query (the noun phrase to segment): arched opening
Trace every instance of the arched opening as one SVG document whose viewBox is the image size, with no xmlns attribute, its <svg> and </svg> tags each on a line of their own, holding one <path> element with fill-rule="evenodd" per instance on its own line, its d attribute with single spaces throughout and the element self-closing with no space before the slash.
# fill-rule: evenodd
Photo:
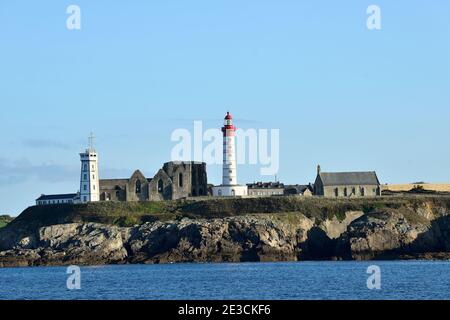
<svg viewBox="0 0 450 320">
<path fill-rule="evenodd" d="M 218 195 L 221 196 L 222 196 L 222 191 L 220 188 L 218 191 Z"/>
<path fill-rule="evenodd" d="M 348 195 L 347 188 L 344 188 L 344 196 L 347 197 Z"/>
<path fill-rule="evenodd" d="M 141 192 L 141 182 L 142 181 L 138 180 L 136 182 L 135 190 L 136 194 L 140 194 Z"/>
<path fill-rule="evenodd" d="M 183 174 L 181 173 L 179 173 L 178 180 L 178 184 L 181 189 L 183 186 Z"/>
<path fill-rule="evenodd" d="M 114 189 L 115 189 L 115 199 L 116 201 L 120 201 L 121 199 L 121 190 L 120 186 L 118 186 L 116 185 Z"/>
<path fill-rule="evenodd" d="M 159 194 L 160 193 L 162 193 L 164 188 L 163 181 L 160 179 L 159 178 L 157 186 Z"/>
<path fill-rule="evenodd" d="M 363 187 L 361 187 L 361 196 L 365 196 L 365 188 Z"/>
<path fill-rule="evenodd" d="M 334 193 L 335 191 L 335 197 L 338 197 L 339 196 L 339 192 L 338 188 L 335 188 Z"/>
<path fill-rule="evenodd" d="M 235 191 L 233 188 L 231 191 L 232 196 L 235 196 Z"/>
</svg>

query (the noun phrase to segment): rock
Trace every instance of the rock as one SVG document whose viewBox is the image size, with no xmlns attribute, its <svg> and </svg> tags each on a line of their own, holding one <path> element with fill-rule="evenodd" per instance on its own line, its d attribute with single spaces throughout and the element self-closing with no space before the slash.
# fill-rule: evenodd
<svg viewBox="0 0 450 320">
<path fill-rule="evenodd" d="M 214 262 L 275 261 L 356 259 L 410 259 L 419 257 L 429 259 L 444 259 L 450 257 L 450 222 L 448 209 L 423 205 L 399 209 L 388 208 L 365 214 L 361 211 L 349 211 L 339 221 L 335 216 L 330 220 L 313 219 L 299 213 L 279 214 L 257 214 L 208 219 L 193 219 L 185 218 L 175 221 L 162 221 L 147 222 L 133 227 L 123 228 L 95 223 L 70 223 L 50 225 L 33 230 L 8 228 L 0 233 L 2 251 L 0 251 L 0 267 L 14 266 L 67 265 L 71 264 L 84 265 L 130 263 Z"/>
<path fill-rule="evenodd" d="M 196 220 L 184 219 L 180 222 L 152 223 L 146 223 L 134 229 L 129 240 L 130 253 L 132 262 L 151 263 L 174 262 L 186 262 L 261 261 L 297 260 L 299 251 L 298 242 L 304 240 L 304 236 L 313 223 L 303 215 L 303 224 L 291 227 L 281 222 L 275 222 L 265 217 L 245 216 L 220 219 L 202 220 Z"/>
<path fill-rule="evenodd" d="M 427 219 L 432 215 L 423 211 L 417 215 L 413 215 L 409 212 L 400 212 L 393 209 L 382 212 L 376 212 L 364 215 L 350 224 L 346 232 L 340 237 L 337 250 L 340 256 L 350 259 L 364 260 L 371 259 L 398 259 L 408 255 L 416 255 L 424 253 L 439 252 L 448 251 L 449 247 L 445 246 L 448 240 L 448 236 L 443 236 L 447 226 L 449 215 L 443 216 L 431 221 Z"/>
</svg>

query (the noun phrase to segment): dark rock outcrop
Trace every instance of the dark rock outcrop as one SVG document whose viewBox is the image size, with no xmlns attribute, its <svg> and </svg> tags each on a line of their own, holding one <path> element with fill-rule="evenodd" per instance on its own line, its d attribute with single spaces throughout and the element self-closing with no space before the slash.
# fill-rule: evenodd
<svg viewBox="0 0 450 320">
<path fill-rule="evenodd" d="M 450 211 L 447 206 L 425 201 L 403 207 L 375 209 L 368 212 L 350 210 L 340 216 L 321 220 L 298 213 L 254 214 L 209 219 L 185 218 L 179 220 L 146 222 L 132 227 L 120 227 L 96 223 L 66 223 L 28 228 L 11 226 L 0 230 L 0 267 L 13 266 L 64 265 L 74 264 L 81 265 L 131 263 L 213 262 L 278 261 L 349 259 L 365 260 L 370 259 L 450 259 Z"/>
</svg>

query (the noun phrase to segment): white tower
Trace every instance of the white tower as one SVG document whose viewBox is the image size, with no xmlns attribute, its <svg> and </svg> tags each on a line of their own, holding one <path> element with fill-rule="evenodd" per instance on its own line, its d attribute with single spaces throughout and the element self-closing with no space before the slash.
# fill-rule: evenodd
<svg viewBox="0 0 450 320">
<path fill-rule="evenodd" d="M 235 139 L 236 128 L 233 124 L 233 119 L 230 113 L 228 111 L 222 128 L 223 136 L 223 172 L 222 185 L 213 187 L 213 196 L 247 196 L 247 186 L 238 185 L 237 180 L 237 166 L 236 162 Z"/>
<path fill-rule="evenodd" d="M 236 163 L 235 140 L 235 133 L 236 129 L 233 124 L 233 119 L 228 111 L 224 121 L 224 127 L 222 127 L 223 137 L 223 176 L 222 185 L 226 186 L 231 185 L 237 185 L 237 173 L 236 171 L 237 167 Z"/>
<path fill-rule="evenodd" d="M 80 153 L 81 167 L 80 190 L 80 202 L 84 203 L 87 202 L 92 202 L 99 201 L 99 184 L 98 161 L 98 157 L 96 152 L 94 148 L 94 137 L 91 132 L 89 139 L 89 147 L 84 153 Z"/>
</svg>

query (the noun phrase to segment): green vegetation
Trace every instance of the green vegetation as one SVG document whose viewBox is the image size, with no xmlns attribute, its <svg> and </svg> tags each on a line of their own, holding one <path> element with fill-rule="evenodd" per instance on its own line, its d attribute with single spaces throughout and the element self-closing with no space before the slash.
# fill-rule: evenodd
<svg viewBox="0 0 450 320">
<path fill-rule="evenodd" d="M 409 195 L 371 198 L 341 198 L 337 199 L 325 198 L 288 196 L 288 197 L 248 198 L 242 199 L 236 198 L 220 199 L 214 198 L 199 201 L 185 200 L 158 202 L 102 202 L 74 205 L 33 206 L 27 209 L 18 217 L 11 222 L 8 227 L 32 230 L 49 225 L 76 222 L 93 222 L 127 227 L 146 222 L 155 221 L 179 220 L 185 217 L 194 218 L 220 218 L 232 216 L 252 214 L 265 214 L 288 221 L 294 222 L 299 219 L 299 213 L 318 222 L 335 217 L 341 221 L 345 218 L 345 213 L 349 211 L 362 211 L 366 213 L 383 212 L 392 210 L 414 210 L 421 206 L 428 205 L 432 207 L 450 208 L 450 196 Z M 411 221 L 414 216 L 410 216 Z"/>
<path fill-rule="evenodd" d="M 14 219 L 13 218 L 7 215 L 0 215 L 0 229 L 4 227 L 10 222 Z"/>
</svg>

